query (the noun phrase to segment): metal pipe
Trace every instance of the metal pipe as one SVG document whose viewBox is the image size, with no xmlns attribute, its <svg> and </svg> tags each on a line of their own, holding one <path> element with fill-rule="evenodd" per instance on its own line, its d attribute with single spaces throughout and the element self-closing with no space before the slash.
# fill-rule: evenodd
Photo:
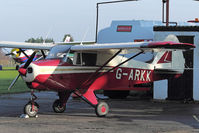
<svg viewBox="0 0 199 133">
<path fill-rule="evenodd" d="M 106 4 L 115 3 L 124 2 L 135 1 L 139 1 L 137 0 L 118 0 L 120 1 L 115 1 L 103 2 L 97 3 L 100 4 Z"/>
<path fill-rule="evenodd" d="M 162 23 L 166 22 L 164 20 L 164 15 L 165 13 L 164 12 L 165 8 L 164 10 L 165 0 L 162 0 Z"/>
<path fill-rule="evenodd" d="M 97 7 L 96 16 L 96 31 L 95 42 L 96 44 L 98 40 L 97 35 L 98 37 L 98 26 L 99 12 L 99 5 L 102 4 L 110 4 L 115 3 L 126 2 L 135 1 L 139 1 L 137 0 L 118 0 L 120 1 L 115 1 L 103 2 L 97 3 L 96 9 Z"/>
<path fill-rule="evenodd" d="M 98 13 L 99 3 L 97 3 L 96 9 L 97 7 L 96 16 L 96 30 L 95 43 L 97 43 L 98 39 L 97 41 L 98 31 Z"/>
<path fill-rule="evenodd" d="M 167 0 L 166 5 L 166 26 L 169 26 L 169 0 Z"/>
</svg>

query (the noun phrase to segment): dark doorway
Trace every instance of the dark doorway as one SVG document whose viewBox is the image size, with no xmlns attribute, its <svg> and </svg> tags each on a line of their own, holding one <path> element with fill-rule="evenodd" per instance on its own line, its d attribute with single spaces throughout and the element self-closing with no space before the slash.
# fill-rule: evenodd
<svg viewBox="0 0 199 133">
<path fill-rule="evenodd" d="M 185 70 L 183 75 L 180 77 L 176 79 L 174 78 L 169 78 L 168 83 L 168 99 L 171 100 L 193 100 L 193 70 L 191 69 L 187 70 Z M 187 50 L 189 51 L 184 51 L 183 53 L 185 60 L 185 68 L 193 68 L 193 50 Z M 194 36 L 177 36 L 180 42 L 187 43 L 194 43 Z"/>
<path fill-rule="evenodd" d="M 82 65 L 85 66 L 96 66 L 97 54 L 93 53 L 78 53 L 77 55 L 77 59 L 76 64 Z M 82 58 L 82 63 L 81 61 Z"/>
</svg>

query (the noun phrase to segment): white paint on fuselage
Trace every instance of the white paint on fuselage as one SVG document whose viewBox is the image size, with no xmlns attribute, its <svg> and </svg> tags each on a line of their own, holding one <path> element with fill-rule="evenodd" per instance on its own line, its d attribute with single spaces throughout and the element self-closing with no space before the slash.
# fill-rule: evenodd
<svg viewBox="0 0 199 133">
<path fill-rule="evenodd" d="M 92 73 L 96 72 L 97 69 L 99 69 L 99 67 L 83 66 L 40 66 L 33 63 L 31 63 L 28 68 L 32 67 L 33 71 L 34 72 L 30 73 L 27 72 L 26 76 L 22 76 L 23 79 L 27 82 L 33 82 L 35 78 L 39 75 L 56 74 L 65 74 L 82 73 Z M 103 69 L 98 72 L 105 72 L 112 68 L 113 67 L 104 67 Z M 113 72 L 112 70 L 111 72 Z"/>
</svg>

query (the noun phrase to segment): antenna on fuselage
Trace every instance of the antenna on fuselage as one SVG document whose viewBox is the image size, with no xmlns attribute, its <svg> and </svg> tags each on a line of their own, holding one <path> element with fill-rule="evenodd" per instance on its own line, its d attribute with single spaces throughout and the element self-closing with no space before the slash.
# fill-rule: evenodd
<svg viewBox="0 0 199 133">
<path fill-rule="evenodd" d="M 50 27 L 43 41 L 43 44 L 47 43 L 45 42 L 49 35 L 52 30 L 52 27 Z"/>
<path fill-rule="evenodd" d="M 84 35 L 80 44 L 81 45 L 83 45 L 83 41 L 84 41 L 87 34 L 89 30 L 89 29 L 88 27 Z"/>
</svg>

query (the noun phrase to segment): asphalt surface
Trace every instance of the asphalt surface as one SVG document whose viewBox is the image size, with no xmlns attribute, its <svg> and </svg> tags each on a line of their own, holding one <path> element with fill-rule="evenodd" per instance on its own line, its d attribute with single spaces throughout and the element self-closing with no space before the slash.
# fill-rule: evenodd
<svg viewBox="0 0 199 133">
<path fill-rule="evenodd" d="M 52 104 L 57 97 L 56 93 L 50 92 L 44 92 L 40 93 L 36 93 L 40 107 L 38 118 L 29 118 L 27 119 L 18 117 L 23 113 L 23 106 L 28 102 L 30 95 L 29 93 L 20 94 L 4 95 L 0 95 L 0 133 L 68 133 L 199 133 L 199 104 L 188 104 L 172 102 L 153 102 L 149 100 L 136 100 L 131 97 L 125 100 L 114 100 L 106 99 L 106 100 L 110 107 L 110 111 L 107 117 L 101 118 L 96 117 L 94 110 L 92 107 L 83 101 L 79 100 L 74 100 L 70 98 L 67 104 L 67 108 L 65 112 L 61 114 L 54 113 L 52 108 Z"/>
</svg>

